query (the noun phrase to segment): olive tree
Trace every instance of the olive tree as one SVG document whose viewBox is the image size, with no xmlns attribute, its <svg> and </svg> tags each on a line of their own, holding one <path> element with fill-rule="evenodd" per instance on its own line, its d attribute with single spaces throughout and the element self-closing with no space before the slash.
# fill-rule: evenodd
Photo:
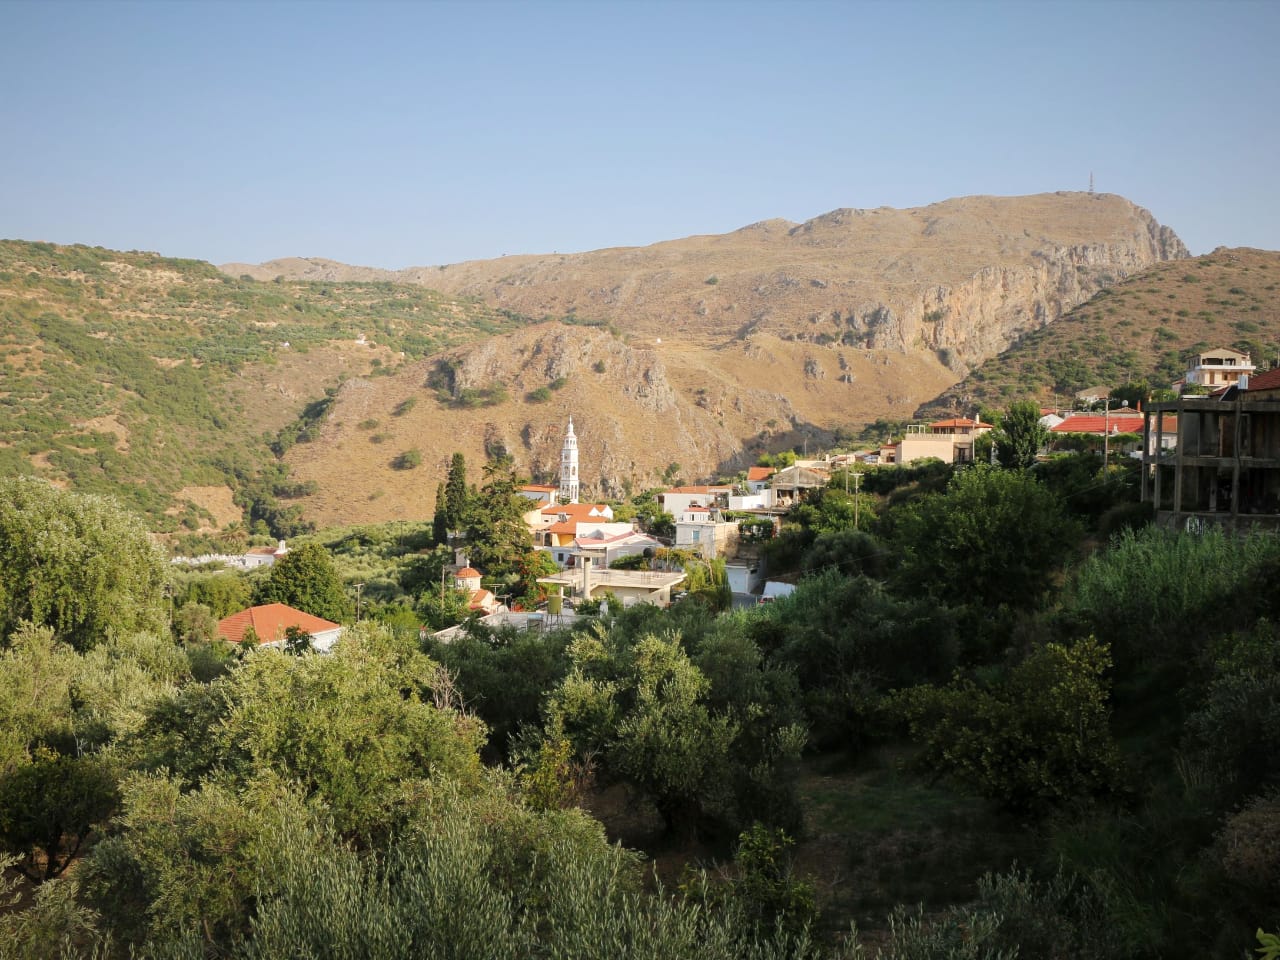
<svg viewBox="0 0 1280 960">
<path fill-rule="evenodd" d="M 88 649 L 111 635 L 162 629 L 165 621 L 163 588 L 166 572 L 159 552 L 139 520 L 110 500 L 61 490 L 42 480 L 20 477 L 0 480 L 0 640 L 7 638 L 22 620 L 52 627 L 58 638 L 80 649 Z"/>
</svg>

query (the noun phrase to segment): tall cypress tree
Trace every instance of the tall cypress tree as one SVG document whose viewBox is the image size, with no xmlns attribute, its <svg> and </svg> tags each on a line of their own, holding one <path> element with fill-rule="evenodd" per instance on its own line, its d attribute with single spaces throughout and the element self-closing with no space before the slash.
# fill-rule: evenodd
<svg viewBox="0 0 1280 960">
<path fill-rule="evenodd" d="M 466 468 L 464 456 L 461 452 L 455 452 L 452 457 L 445 489 L 445 522 L 448 530 L 458 530 L 462 526 L 469 498 L 466 480 Z"/>
<path fill-rule="evenodd" d="M 447 502 L 445 485 L 442 481 L 437 487 L 435 505 L 432 524 L 433 540 L 438 544 L 447 543 L 448 535 Z"/>
</svg>

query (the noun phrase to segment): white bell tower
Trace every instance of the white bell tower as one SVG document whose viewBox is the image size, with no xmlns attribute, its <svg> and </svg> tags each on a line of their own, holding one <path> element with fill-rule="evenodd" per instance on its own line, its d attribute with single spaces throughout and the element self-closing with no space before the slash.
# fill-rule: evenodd
<svg viewBox="0 0 1280 960">
<path fill-rule="evenodd" d="M 575 503 L 579 502 L 578 448 L 572 418 L 570 417 L 561 457 L 559 489 L 558 494 L 561 502 Z"/>
</svg>

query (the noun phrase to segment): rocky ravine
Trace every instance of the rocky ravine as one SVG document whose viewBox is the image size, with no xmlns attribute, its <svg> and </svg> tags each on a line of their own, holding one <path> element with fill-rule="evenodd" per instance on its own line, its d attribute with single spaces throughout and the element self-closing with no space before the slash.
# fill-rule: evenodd
<svg viewBox="0 0 1280 960">
<path fill-rule="evenodd" d="M 934 394 L 947 384 L 932 365 L 905 358 L 844 350 L 827 370 L 811 346 L 764 336 L 720 351 L 624 341 L 606 330 L 549 322 L 407 366 L 390 376 L 349 379 L 342 384 L 316 442 L 295 445 L 286 456 L 296 480 L 315 480 L 319 491 L 301 501 L 307 516 L 321 525 L 430 517 L 436 483 L 444 477 L 452 451 L 464 452 L 477 482 L 485 456 L 505 449 L 526 475 L 545 480 L 555 479 L 566 420 L 572 413 L 579 437 L 584 496 L 619 496 L 657 484 L 670 463 L 679 463 L 681 478 L 689 482 L 741 470 L 766 449 L 820 444 L 829 437 L 824 422 L 848 422 L 837 412 L 855 402 L 879 415 L 908 416 L 914 393 L 902 384 L 932 384 Z M 441 397 L 473 395 L 500 386 L 507 397 L 494 405 L 469 407 Z M 412 448 L 423 454 L 420 468 L 395 470 L 394 459 Z M 809 374 L 789 383 L 777 371 L 808 368 Z M 536 392 L 562 378 L 564 384 L 539 403 Z"/>
</svg>

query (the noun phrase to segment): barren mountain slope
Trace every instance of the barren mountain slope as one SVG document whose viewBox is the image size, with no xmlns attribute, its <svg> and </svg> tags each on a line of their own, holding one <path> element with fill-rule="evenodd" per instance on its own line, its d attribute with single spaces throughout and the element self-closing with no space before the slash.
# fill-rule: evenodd
<svg viewBox="0 0 1280 960">
<path fill-rule="evenodd" d="M 843 350 L 847 370 L 825 369 L 814 362 L 812 345 L 761 337 L 711 350 L 664 341 L 627 344 L 604 329 L 548 322 L 405 367 L 393 376 L 345 381 L 315 442 L 295 446 L 287 456 L 295 479 L 316 481 L 318 492 L 299 501 L 308 518 L 322 525 L 430 516 L 437 482 L 443 479 L 452 451 L 463 451 L 476 474 L 487 452 L 508 451 L 526 474 L 542 480 L 555 477 L 566 420 L 572 413 L 579 439 L 584 497 L 621 494 L 656 483 L 670 463 L 677 462 L 686 481 L 737 471 L 767 448 L 820 443 L 829 436 L 822 426 L 850 422 L 854 409 L 871 417 L 909 415 L 915 396 L 943 388 L 949 381 L 936 365 L 905 356 Z M 396 469 L 396 459 L 415 449 L 423 456 L 419 468 Z M 812 373 L 787 381 L 777 371 L 806 368 Z"/>
<path fill-rule="evenodd" d="M 998 353 L 1024 331 L 1044 326 L 1106 285 L 1158 261 L 1187 256 L 1181 241 L 1147 212 L 1117 195 L 1057 193 L 1022 197 L 965 197 L 913 209 L 837 210 L 799 225 L 782 220 L 764 221 L 724 235 L 691 237 L 640 248 L 617 248 L 577 254 L 514 257 L 386 272 L 321 260 L 283 259 L 255 267 L 229 263 L 222 270 L 266 279 L 280 276 L 321 280 L 392 279 L 475 296 L 528 315 L 570 315 L 605 320 L 640 336 L 678 337 L 688 344 L 715 345 L 759 333 L 811 342 L 907 352 L 929 351 L 959 372 Z"/>
</svg>

